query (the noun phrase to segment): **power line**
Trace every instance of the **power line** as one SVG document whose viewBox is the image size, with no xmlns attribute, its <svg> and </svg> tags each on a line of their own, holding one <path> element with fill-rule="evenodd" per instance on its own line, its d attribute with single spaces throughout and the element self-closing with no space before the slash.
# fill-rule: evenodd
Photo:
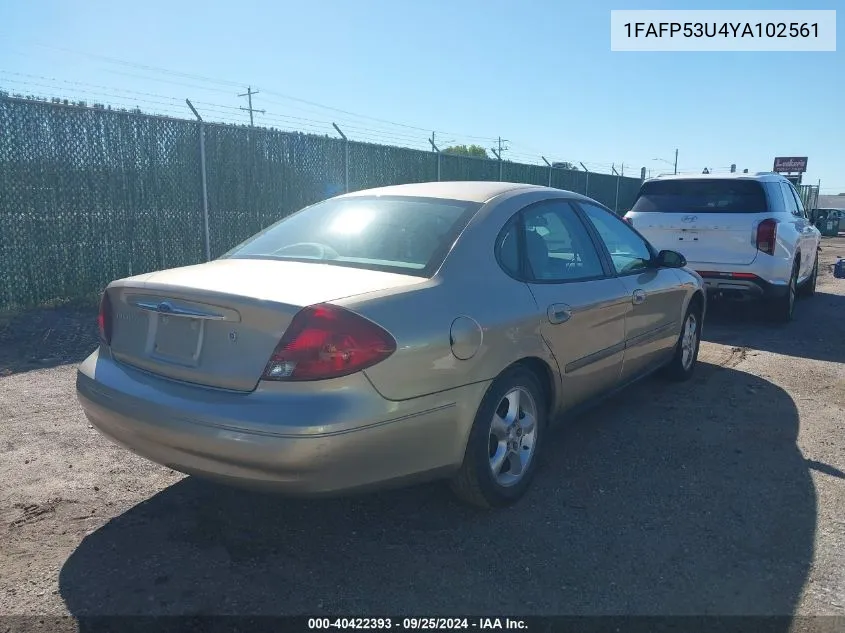
<svg viewBox="0 0 845 633">
<path fill-rule="evenodd" d="M 77 55 L 143 71 L 163 74 L 167 76 L 200 81 L 218 85 L 232 86 L 241 85 L 237 82 L 214 78 L 198 74 L 175 71 L 155 66 L 133 62 L 109 56 L 81 51 L 39 43 L 34 44 L 50 50 Z M 268 90 L 264 88 L 262 92 L 287 100 L 308 105 L 312 107 L 339 113 L 353 117 L 377 122 L 391 126 L 427 132 L 432 128 L 406 124 L 361 114 L 278 92 Z M 187 85 L 183 82 L 176 82 L 161 78 L 130 74 L 107 69 L 107 71 L 126 76 L 165 83 L 169 83 L 192 88 L 230 94 L 228 90 L 206 86 Z M 479 136 L 443 131 L 441 133 L 470 140 L 478 141 L 497 142 L 497 138 L 486 136 Z M 250 106 L 246 108 L 240 107 L 239 109 L 249 112 L 252 118 L 254 113 L 260 111 Z M 249 92 L 258 93 L 250 88 L 245 96 L 249 97 Z M 233 106 L 218 105 L 218 107 L 233 108 Z M 268 103 L 279 103 L 264 99 Z M 352 127 L 344 122 L 346 127 Z"/>
<path fill-rule="evenodd" d="M 218 85 L 241 86 L 241 83 L 218 79 L 196 74 L 180 72 L 145 64 L 141 64 L 103 55 L 74 50 L 40 43 L 34 43 L 38 46 L 49 49 L 82 56 L 132 68 L 178 77 L 202 81 Z M 334 112 L 404 128 L 417 130 L 429 133 L 432 127 L 428 126 L 424 127 L 401 123 L 357 113 L 278 92 L 268 90 L 264 88 L 264 93 L 285 99 L 309 105 Z M 493 137 L 472 137 L 468 135 L 461 135 L 465 138 L 473 138 L 477 140 L 494 141 Z M 445 134 L 454 135 L 457 133 L 452 132 L 440 131 Z M 148 77 L 144 79 L 153 79 Z"/>
<path fill-rule="evenodd" d="M 35 78 L 77 86 L 88 86 L 111 92 L 135 94 L 145 96 L 150 96 L 175 102 L 181 105 L 183 101 L 181 97 L 170 97 L 152 93 L 110 87 L 84 82 L 64 80 L 38 75 L 0 71 L 0 74 L 7 74 L 24 77 Z M 377 129 L 362 127 L 358 124 L 354 125 L 341 121 L 346 129 L 364 133 L 377 133 L 383 137 L 388 136 L 410 142 L 419 143 L 421 138 L 405 133 L 395 132 L 391 130 Z M 308 123 L 313 123 L 330 128 L 331 121 L 303 117 L 299 117 L 287 114 L 275 113 L 279 118 Z M 198 100 L 192 100 L 194 104 L 206 106 L 203 110 L 215 110 L 224 109 L 241 111 L 249 108 L 220 104 Z M 155 78 L 154 81 L 166 83 L 199 90 L 206 90 L 207 88 L 179 82 Z M 117 74 L 134 78 L 151 79 L 142 76 L 116 71 L 108 71 Z M 227 90 L 210 89 L 216 92 L 227 94 L 232 94 Z M 277 101 L 264 100 L 272 104 L 284 105 Z M 264 114 L 272 114 L 264 110 Z"/>
<path fill-rule="evenodd" d="M 182 99 L 153 93 L 110 87 L 84 82 L 78 82 L 0 70 L 0 74 L 40 79 L 74 86 L 74 92 L 97 95 L 97 99 L 150 104 L 169 115 L 181 118 L 185 116 Z M 242 123 L 237 117 L 243 112 L 250 112 L 250 125 L 254 125 L 254 113 L 261 112 L 267 121 L 281 124 L 289 128 L 304 129 L 310 132 L 321 134 L 329 133 L 331 121 L 271 112 L 253 107 L 251 96 L 259 93 L 249 86 L 247 92 L 237 95 L 248 99 L 248 107 L 228 105 L 198 100 L 193 102 L 214 114 L 215 119 L 229 123 Z M 413 145 L 427 148 L 427 138 L 393 130 L 368 127 L 358 124 L 349 124 L 341 119 L 340 123 L 362 141 L 367 142 Z M 239 85 L 234 83 L 189 73 L 184 73 L 126 61 L 102 55 L 84 53 L 47 45 L 48 48 L 102 60 L 123 66 L 166 75 L 225 85 Z M 497 146 L 494 152 L 501 161 L 505 151 L 510 151 L 509 155 L 539 164 L 538 158 L 542 153 L 531 154 L 512 151 L 506 144 L 511 142 L 505 139 L 444 132 L 438 132 L 453 137 L 448 144 L 460 144 L 465 140 L 482 140 L 495 142 Z M 367 116 L 264 89 L 264 93 L 323 109 L 347 114 L 352 117 L 382 122 L 386 125 L 411 130 L 429 131 L 430 129 Z M 181 87 L 232 95 L 231 91 L 218 88 L 187 84 L 182 81 L 172 81 L 158 77 L 149 77 L 107 69 L 108 72 L 153 81 L 177 85 Z M 28 86 L 36 86 L 63 93 L 66 89 L 40 83 L 6 80 L 12 83 Z M 609 164 L 589 162 L 588 165 L 608 170 Z M 104 99 L 102 93 L 77 87 L 88 86 L 106 92 Z M 268 103 L 298 108 L 278 101 L 264 99 Z M 153 98 L 149 99 L 125 96 L 128 94 Z M 525 145 L 518 145 L 530 150 L 535 150 Z"/>
<path fill-rule="evenodd" d="M 0 75 L 10 75 L 18 77 L 28 77 L 42 79 L 48 82 L 69 84 L 74 87 L 71 92 L 83 95 L 95 95 L 95 99 L 128 101 L 135 103 L 151 104 L 170 108 L 167 114 L 172 114 L 172 108 L 177 107 L 177 114 L 184 114 L 182 107 L 182 99 L 146 92 L 111 88 L 97 84 L 56 79 L 39 75 L 31 75 L 0 70 Z M 329 121 L 269 112 L 252 108 L 266 114 L 265 120 L 282 123 L 287 128 L 294 127 L 324 133 L 330 131 L 331 125 Z M 398 141 L 420 145 L 424 144 L 420 137 L 345 124 L 344 128 L 354 131 L 356 136 L 363 136 L 367 140 L 386 141 Z M 229 120 L 248 108 L 213 103 L 204 101 L 194 100 L 195 104 L 201 105 L 204 112 L 216 113 L 218 119 Z M 23 86 L 28 90 L 32 88 L 45 88 L 54 91 L 43 96 L 55 97 L 57 93 L 65 93 L 67 89 L 47 83 L 6 79 L 7 83 Z M 154 96 L 155 100 L 138 98 L 133 95 Z M 79 86 L 98 88 L 96 92 Z M 128 97 L 121 93 L 127 93 L 134 96 Z"/>
<path fill-rule="evenodd" d="M 91 104 L 106 102 L 128 109 L 144 105 L 148 114 L 158 114 L 180 119 L 185 119 L 185 113 L 181 105 L 158 100 L 103 93 L 76 87 L 69 93 L 52 85 L 36 82 L 5 79 L 5 83 L 16 85 L 12 92 L 25 93 L 31 96 L 50 100 L 58 98 L 57 94 L 68 95 L 59 98 L 67 99 L 72 93 L 74 100 L 79 100 Z M 331 127 L 329 123 L 294 117 L 295 122 L 288 121 L 284 115 L 274 115 L 268 112 L 265 118 L 271 125 L 286 131 L 326 135 Z M 362 128 L 356 128 L 354 141 L 389 146 L 416 145 L 416 149 L 423 145 L 423 141 L 417 137 L 399 141 L 393 134 L 381 134 Z M 233 117 L 239 116 L 241 112 L 230 112 L 211 105 L 202 108 L 204 113 L 211 111 L 213 115 L 209 122 L 217 121 L 230 124 L 243 125 L 243 121 Z M 172 99 L 167 96 L 162 99 Z"/>
</svg>

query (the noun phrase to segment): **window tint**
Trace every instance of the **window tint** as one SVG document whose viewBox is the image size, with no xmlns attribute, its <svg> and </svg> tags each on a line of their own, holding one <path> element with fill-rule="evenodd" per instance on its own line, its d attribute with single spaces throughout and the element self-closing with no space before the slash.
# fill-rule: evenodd
<svg viewBox="0 0 845 633">
<path fill-rule="evenodd" d="M 791 187 L 788 183 L 782 182 L 780 184 L 785 204 L 786 211 L 794 215 L 798 215 L 798 209 L 795 198 L 792 193 Z"/>
<path fill-rule="evenodd" d="M 652 253 L 646 242 L 623 221 L 612 213 L 591 204 L 581 202 L 581 206 L 596 229 L 609 251 L 617 274 L 626 274 L 644 270 L 650 267 Z"/>
<path fill-rule="evenodd" d="M 763 187 L 758 181 L 735 179 L 675 179 L 650 181 L 643 184 L 632 210 L 636 212 L 697 213 L 754 213 L 768 211 Z"/>
<path fill-rule="evenodd" d="M 768 195 L 770 208 L 771 212 L 781 212 L 786 209 L 782 188 L 778 182 L 766 182 L 765 187 Z"/>
<path fill-rule="evenodd" d="M 300 261 L 318 261 L 323 264 L 355 267 L 429 277 L 442 262 L 449 247 L 480 205 L 473 203 L 432 198 L 392 197 L 352 197 L 326 200 L 283 219 L 226 253 L 223 258 L 290 259 Z"/>
<path fill-rule="evenodd" d="M 525 268 L 531 279 L 538 281 L 553 282 L 575 281 L 603 277 L 604 273 L 598 252 L 592 242 L 588 232 L 571 205 L 563 201 L 553 201 L 530 207 L 522 213 L 524 236 L 524 254 Z M 506 238 L 499 253 L 503 266 L 507 266 L 506 261 L 511 257 Z"/>
</svg>

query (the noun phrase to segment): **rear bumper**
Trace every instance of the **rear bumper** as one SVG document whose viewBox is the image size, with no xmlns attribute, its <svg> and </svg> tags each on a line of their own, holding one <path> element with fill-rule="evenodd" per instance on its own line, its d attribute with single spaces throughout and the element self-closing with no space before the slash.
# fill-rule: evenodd
<svg viewBox="0 0 845 633">
<path fill-rule="evenodd" d="M 758 277 L 750 278 L 735 278 L 720 274 L 714 274 L 706 272 L 698 272 L 704 281 L 708 294 L 715 297 L 745 299 L 778 298 L 786 296 L 789 285 L 769 282 Z"/>
<path fill-rule="evenodd" d="M 293 495 L 319 495 L 386 486 L 446 476 L 459 467 L 476 409 L 489 384 L 481 383 L 398 403 L 383 399 L 361 373 L 321 385 L 263 384 L 253 393 L 230 393 L 161 379 L 120 364 L 97 351 L 81 364 L 77 374 L 77 397 L 87 417 L 102 434 L 147 459 L 182 472 L 211 478 L 243 487 L 271 489 Z"/>
</svg>

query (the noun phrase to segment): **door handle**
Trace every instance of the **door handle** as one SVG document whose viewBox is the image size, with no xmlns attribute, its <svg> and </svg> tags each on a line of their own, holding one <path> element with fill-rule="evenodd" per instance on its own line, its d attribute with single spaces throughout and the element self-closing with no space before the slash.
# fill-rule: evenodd
<svg viewBox="0 0 845 633">
<path fill-rule="evenodd" d="M 632 303 L 635 305 L 639 305 L 645 302 L 646 298 L 646 293 L 643 289 L 638 289 L 633 292 L 632 297 Z"/>
<path fill-rule="evenodd" d="M 572 315 L 571 307 L 565 304 L 551 304 L 547 310 L 547 317 L 551 324 L 560 324 L 564 323 L 570 319 Z"/>
</svg>

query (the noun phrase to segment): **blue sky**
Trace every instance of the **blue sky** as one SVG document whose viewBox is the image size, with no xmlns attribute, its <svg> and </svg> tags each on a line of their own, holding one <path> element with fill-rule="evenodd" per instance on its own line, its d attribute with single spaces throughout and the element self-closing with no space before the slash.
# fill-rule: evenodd
<svg viewBox="0 0 845 633">
<path fill-rule="evenodd" d="M 656 173 L 672 167 L 653 158 L 672 159 L 677 146 L 681 171 L 727 168 L 732 162 L 751 171 L 771 169 L 774 156 L 809 156 L 808 182 L 822 181 L 823 193 L 845 192 L 845 61 L 843 30 L 845 11 L 839 11 L 836 53 L 615 53 L 610 51 L 610 9 L 836 9 L 842 0 L 818 0 L 804 8 L 803 2 L 691 2 L 686 0 L 637 2 L 509 0 L 430 0 L 426 2 L 358 0 L 199 2 L 28 1 L 0 3 L 0 86 L 14 92 L 71 97 L 190 117 L 183 100 L 189 96 L 208 119 L 244 120 L 246 100 L 236 96 L 250 85 L 259 90 L 254 106 L 268 110 L 256 122 L 285 128 L 333 133 L 330 123 L 335 120 L 351 138 L 425 148 L 432 129 L 441 142 L 480 143 L 489 147 L 499 135 L 508 140 L 506 157 L 521 161 L 548 159 L 578 161 L 603 171 L 624 163 L 627 176 L 644 166 Z"/>
</svg>

